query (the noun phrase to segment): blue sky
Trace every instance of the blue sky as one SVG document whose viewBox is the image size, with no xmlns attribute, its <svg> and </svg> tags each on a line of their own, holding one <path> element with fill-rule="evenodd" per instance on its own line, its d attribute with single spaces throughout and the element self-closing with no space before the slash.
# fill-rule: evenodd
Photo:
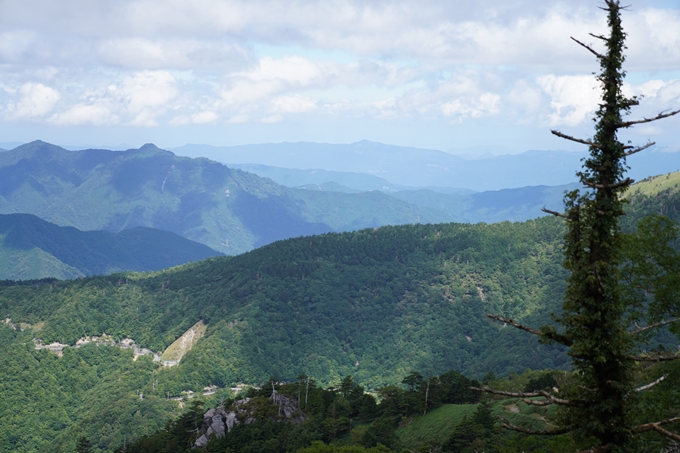
<svg viewBox="0 0 680 453">
<path fill-rule="evenodd" d="M 66 146 L 156 143 L 164 148 L 190 143 L 221 145 L 290 141 L 345 143 L 366 139 L 393 144 L 467 152 L 518 152 L 529 149 L 579 149 L 549 134 L 551 128 L 582 136 L 590 136 L 598 92 L 592 74 L 599 68 L 590 54 L 570 40 L 570 36 L 599 46 L 588 33 L 606 33 L 602 1 L 547 2 L 542 0 L 434 1 L 355 1 L 351 0 L 297 1 L 146 0 L 106 2 L 78 1 L 5 0 L 0 4 L 0 142 L 22 142 L 39 139 Z M 650 116 L 661 110 L 680 107 L 680 1 L 635 1 L 624 15 L 624 26 L 629 35 L 627 92 L 645 96 L 633 117 Z M 656 141 L 669 150 L 680 150 L 680 117 L 636 128 L 624 137 L 635 142 Z"/>
</svg>

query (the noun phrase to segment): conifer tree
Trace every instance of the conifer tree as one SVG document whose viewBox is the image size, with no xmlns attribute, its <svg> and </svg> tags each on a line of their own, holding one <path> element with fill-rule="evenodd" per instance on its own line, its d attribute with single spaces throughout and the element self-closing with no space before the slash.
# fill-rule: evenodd
<svg viewBox="0 0 680 453">
<path fill-rule="evenodd" d="M 76 453 L 92 453 L 92 446 L 91 442 L 85 437 L 83 436 L 78 439 L 76 446 Z"/>
<path fill-rule="evenodd" d="M 605 51 L 601 52 L 577 39 L 573 40 L 596 56 L 600 64 L 600 71 L 597 77 L 602 90 L 601 101 L 595 116 L 595 135 L 589 140 L 573 137 L 554 130 L 553 135 L 589 146 L 590 155 L 577 175 L 587 190 L 570 192 L 565 197 L 565 213 L 545 211 L 564 219 L 567 227 L 564 244 L 565 266 L 570 273 L 561 316 L 555 318 L 560 327 L 545 326 L 539 330 L 527 327 L 499 315 L 487 315 L 492 319 L 509 324 L 540 336 L 544 343 L 556 342 L 568 347 L 578 383 L 565 393 L 543 390 L 522 393 L 500 392 L 486 388 L 480 389 L 488 392 L 528 398 L 542 396 L 542 400 L 524 400 L 531 404 L 542 405 L 557 404 L 563 407 L 560 428 L 547 431 L 537 431 L 522 428 L 504 420 L 505 428 L 532 434 L 561 434 L 569 432 L 591 452 L 617 452 L 632 451 L 636 434 L 653 430 L 669 437 L 675 436 L 661 426 L 669 420 L 635 426 L 633 418 L 638 392 L 651 387 L 655 383 L 635 389 L 632 372 L 636 349 L 636 334 L 666 323 L 660 322 L 633 330 L 629 326 L 628 317 L 632 308 L 624 294 L 620 273 L 622 242 L 618 219 L 624 214 L 623 193 L 634 181 L 625 177 L 626 157 L 650 147 L 653 143 L 638 147 L 623 144 L 618 137 L 619 132 L 636 124 L 651 122 L 677 114 L 680 110 L 630 122 L 623 119 L 639 101 L 634 97 L 628 98 L 623 95 L 625 36 L 621 22 L 621 6 L 618 0 L 605 0 L 609 31 L 609 36 L 590 35 L 603 42 Z"/>
</svg>

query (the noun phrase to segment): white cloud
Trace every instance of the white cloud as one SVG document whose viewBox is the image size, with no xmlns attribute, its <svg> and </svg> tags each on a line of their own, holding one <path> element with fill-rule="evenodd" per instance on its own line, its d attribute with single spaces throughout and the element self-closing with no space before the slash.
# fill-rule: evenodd
<svg viewBox="0 0 680 453">
<path fill-rule="evenodd" d="M 11 62 L 20 62 L 26 57 L 26 53 L 33 47 L 38 39 L 38 33 L 27 30 L 14 30 L 0 33 L 0 59 L 4 64 Z"/>
<path fill-rule="evenodd" d="M 428 124 L 447 125 L 493 117 L 508 124 L 542 128 L 546 124 L 568 126 L 586 125 L 600 97 L 591 73 L 599 68 L 593 56 L 568 38 L 572 35 L 598 47 L 602 44 L 587 34 L 606 31 L 604 16 L 592 0 L 543 0 L 424 1 L 300 0 L 285 2 L 278 0 L 123 0 L 112 2 L 25 0 L 0 3 L 0 100 L 5 118 L 23 118 L 63 125 L 134 125 L 148 127 L 235 123 L 280 123 L 293 116 L 303 125 L 306 115 L 317 119 L 324 115 L 341 125 L 343 121 L 379 118 L 385 126 L 392 120 L 415 119 Z M 645 96 L 633 115 L 643 116 L 680 105 L 680 52 L 680 7 L 666 6 L 656 0 L 647 0 L 623 15 L 629 47 L 626 69 L 639 70 L 625 92 Z"/>
<path fill-rule="evenodd" d="M 57 113 L 51 116 L 49 121 L 55 124 L 64 126 L 77 125 L 92 125 L 96 126 L 111 125 L 116 125 L 119 121 L 118 116 L 114 115 L 107 106 L 101 105 L 90 105 L 78 104 L 63 112 Z"/>
<path fill-rule="evenodd" d="M 228 68 L 232 70 L 240 69 L 247 63 L 248 53 L 243 47 L 222 42 L 202 41 L 191 39 L 165 39 L 127 38 L 117 38 L 104 41 L 98 47 L 98 55 L 101 61 L 109 66 L 137 69 L 186 69 L 209 68 Z"/>
<path fill-rule="evenodd" d="M 279 80 L 284 81 L 292 85 L 303 86 L 307 86 L 311 84 L 323 74 L 327 75 L 330 69 L 328 65 L 322 69 L 323 63 L 315 63 L 306 58 L 298 56 L 288 56 L 278 59 L 274 59 L 270 57 L 264 57 L 259 60 L 259 64 L 256 69 L 247 73 L 238 73 L 237 76 L 241 75 L 253 81 L 274 80 Z"/>
<path fill-rule="evenodd" d="M 170 102 L 179 94 L 176 85 L 176 79 L 169 71 L 144 71 L 125 78 L 116 90 L 111 90 L 125 112 L 133 117 L 129 124 L 136 126 L 154 126 L 158 124 L 157 117 L 166 112 Z"/>
<path fill-rule="evenodd" d="M 623 88 L 623 92 L 625 96 L 630 97 L 634 96 L 651 97 L 656 97 L 659 90 L 665 86 L 666 82 L 659 80 L 650 80 L 640 85 L 633 85 L 629 83 L 624 83 Z"/>
<path fill-rule="evenodd" d="M 537 83 L 551 99 L 550 104 L 552 112 L 549 116 L 549 122 L 551 126 L 565 125 L 570 126 L 575 126 L 590 118 L 597 107 L 600 96 L 599 85 L 593 76 L 563 76 L 547 75 L 538 77 Z"/>
<path fill-rule="evenodd" d="M 315 110 L 317 106 L 316 102 L 310 98 L 297 95 L 292 96 L 281 96 L 277 97 L 271 101 L 271 111 L 282 113 L 291 113 L 295 114 L 309 112 Z"/>
<path fill-rule="evenodd" d="M 170 125 L 177 126 L 185 125 L 190 124 L 207 124 L 216 122 L 218 120 L 218 116 L 216 112 L 212 111 L 204 111 L 196 113 L 189 115 L 182 115 L 175 117 L 170 121 Z"/>
<path fill-rule="evenodd" d="M 447 116 L 454 117 L 455 121 L 461 121 L 462 119 L 470 117 L 475 118 L 479 118 L 483 116 L 497 115 L 499 112 L 500 96 L 492 93 L 485 93 L 475 99 L 457 99 L 447 102 L 442 105 L 442 112 Z"/>
<path fill-rule="evenodd" d="M 59 92 L 51 88 L 39 83 L 24 83 L 19 90 L 21 97 L 18 102 L 8 104 L 7 111 L 10 117 L 17 119 L 24 118 L 29 119 L 42 117 L 48 113 L 53 109 L 60 98 Z"/>
</svg>

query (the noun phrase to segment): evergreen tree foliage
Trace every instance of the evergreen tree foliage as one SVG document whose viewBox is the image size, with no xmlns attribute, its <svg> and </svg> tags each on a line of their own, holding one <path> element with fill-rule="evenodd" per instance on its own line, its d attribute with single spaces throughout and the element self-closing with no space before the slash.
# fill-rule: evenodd
<svg viewBox="0 0 680 453">
<path fill-rule="evenodd" d="M 85 437 L 83 436 L 78 439 L 76 446 L 76 453 L 92 453 L 92 445 L 90 441 Z"/>
<path fill-rule="evenodd" d="M 549 400 L 536 403 L 542 405 L 555 403 L 561 405 L 561 428 L 552 433 L 572 432 L 577 440 L 594 451 L 624 452 L 633 450 L 635 433 L 658 429 L 650 425 L 634 425 L 638 394 L 635 390 L 633 371 L 634 357 L 639 340 L 629 328 L 632 311 L 637 319 L 643 318 L 640 305 L 631 305 L 623 286 L 621 271 L 623 238 L 618 220 L 624 213 L 623 193 L 634 181 L 624 177 L 627 156 L 649 146 L 637 148 L 622 143 L 618 137 L 620 130 L 642 122 L 647 122 L 673 115 L 679 111 L 661 114 L 654 118 L 637 121 L 625 121 L 624 117 L 638 101 L 635 97 L 627 98 L 623 95 L 625 34 L 621 21 L 621 6 L 618 0 L 605 0 L 609 30 L 609 36 L 591 35 L 604 42 L 606 50 L 603 54 L 574 39 L 598 58 L 601 70 L 597 77 L 602 89 L 601 102 L 595 116 L 595 134 L 591 140 L 581 140 L 553 130 L 554 135 L 588 145 L 590 153 L 578 175 L 587 191 L 568 193 L 565 198 L 565 215 L 548 211 L 565 219 L 567 226 L 564 247 L 564 264 L 569 273 L 561 316 L 555 318 L 561 327 L 545 326 L 540 331 L 513 324 L 538 335 L 547 343 L 559 343 L 568 347 L 577 382 L 565 394 L 527 393 L 521 396 L 543 396 Z M 507 421 L 506 427 L 523 431 Z"/>
</svg>

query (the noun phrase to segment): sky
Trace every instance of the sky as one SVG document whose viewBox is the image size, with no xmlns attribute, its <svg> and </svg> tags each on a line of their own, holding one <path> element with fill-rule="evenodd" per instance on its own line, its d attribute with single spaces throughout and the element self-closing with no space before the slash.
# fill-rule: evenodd
<svg viewBox="0 0 680 453">
<path fill-rule="evenodd" d="M 352 0 L 285 1 L 175 0 L 0 0 L 0 142 L 26 142 L 39 139 L 64 146 L 138 146 L 151 142 L 166 149 L 188 143 L 222 145 L 308 141 L 330 143 L 349 143 L 365 139 L 391 144 L 466 153 L 513 153 L 531 149 L 582 149 L 579 145 L 551 136 L 550 128 L 585 138 L 592 135 L 592 116 L 600 95 L 593 74 L 599 68 L 594 56 L 571 40 L 570 35 L 599 49 L 600 41 L 588 35 L 607 32 L 602 0 L 479 0 L 358 1 Z M 680 0 L 632 0 L 622 19 L 628 36 L 626 93 L 644 97 L 630 118 L 650 117 L 663 110 L 680 108 Z M 680 116 L 628 130 L 622 138 L 641 144 L 651 140 L 669 151 L 680 151 Z"/>
</svg>

